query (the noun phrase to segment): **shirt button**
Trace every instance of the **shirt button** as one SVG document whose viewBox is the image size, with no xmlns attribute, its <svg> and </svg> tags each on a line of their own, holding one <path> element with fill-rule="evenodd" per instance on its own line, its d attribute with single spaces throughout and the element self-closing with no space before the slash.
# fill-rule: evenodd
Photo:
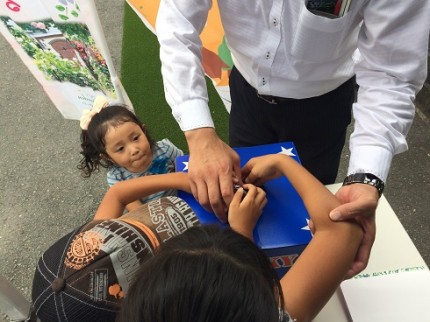
<svg viewBox="0 0 430 322">
<path fill-rule="evenodd" d="M 278 19 L 277 18 L 273 18 L 272 21 L 273 25 L 276 26 L 278 25 Z"/>
<path fill-rule="evenodd" d="M 266 52 L 265 57 L 267 59 L 271 58 L 270 57 L 270 52 Z"/>
<path fill-rule="evenodd" d="M 266 81 L 264 77 L 262 79 L 262 84 L 265 85 L 266 83 Z"/>
</svg>

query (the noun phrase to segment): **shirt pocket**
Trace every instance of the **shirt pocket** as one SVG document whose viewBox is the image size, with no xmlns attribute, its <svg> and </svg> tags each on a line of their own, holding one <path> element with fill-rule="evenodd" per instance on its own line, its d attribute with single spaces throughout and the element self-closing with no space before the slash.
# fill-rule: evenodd
<svg viewBox="0 0 430 322">
<path fill-rule="evenodd" d="M 313 62 L 328 62 L 334 60 L 340 56 L 343 51 L 341 46 L 344 40 L 345 34 L 345 29 L 349 27 L 349 12 L 344 16 L 336 18 L 331 18 L 317 15 L 311 12 L 303 5 L 301 9 L 297 25 L 296 26 L 291 46 L 291 55 L 301 60 Z"/>
</svg>

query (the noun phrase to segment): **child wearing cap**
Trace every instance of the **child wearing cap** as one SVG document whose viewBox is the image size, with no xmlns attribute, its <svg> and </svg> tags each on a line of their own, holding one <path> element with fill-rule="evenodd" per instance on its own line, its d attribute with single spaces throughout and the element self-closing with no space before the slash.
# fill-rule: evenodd
<svg viewBox="0 0 430 322">
<path fill-rule="evenodd" d="M 121 307 L 121 303 L 130 286 L 139 267 L 152 256 L 160 244 L 194 226 L 199 225 L 199 221 L 193 211 L 181 198 L 170 196 L 152 201 L 124 215 L 120 219 L 102 220 L 93 220 L 74 230 L 57 241 L 48 249 L 44 252 L 38 262 L 33 281 L 32 294 L 32 303 L 34 313 L 40 321 L 45 322 L 67 321 L 72 322 L 104 322 L 115 321 L 117 313 Z"/>
<path fill-rule="evenodd" d="M 132 200 L 166 189 L 179 189 L 190 192 L 187 173 L 179 172 L 131 179 L 117 184 L 109 189 L 102 201 L 95 215 L 94 220 L 76 229 L 60 239 L 44 252 L 38 262 L 33 282 L 32 294 L 33 312 L 41 322 L 67 321 L 72 322 L 105 322 L 114 321 L 124 298 L 140 266 L 152 257 L 161 244 L 195 226 L 201 225 L 195 214 L 185 201 L 175 196 L 163 197 L 149 202 L 123 215 L 124 208 Z M 253 227 L 266 202 L 264 190 L 253 186 L 242 201 L 243 189 L 239 189 L 230 209 L 239 213 L 243 219 L 248 214 Z M 234 227 L 242 225 L 242 220 L 230 224 Z"/>
</svg>

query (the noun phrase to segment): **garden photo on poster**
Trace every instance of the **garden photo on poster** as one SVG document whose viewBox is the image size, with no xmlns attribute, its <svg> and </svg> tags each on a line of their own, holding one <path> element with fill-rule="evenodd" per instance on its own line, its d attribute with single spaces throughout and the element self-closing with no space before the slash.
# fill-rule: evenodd
<svg viewBox="0 0 430 322">
<path fill-rule="evenodd" d="M 45 76 L 47 80 L 72 83 L 82 87 L 88 87 L 96 91 L 100 91 L 110 97 L 115 96 L 115 91 L 105 59 L 98 49 L 93 38 L 86 25 L 79 23 L 57 23 L 50 19 L 40 21 L 22 22 L 15 22 L 9 17 L 0 17 L 0 19 L 4 24 L 17 42 L 33 61 L 36 66 Z"/>
</svg>

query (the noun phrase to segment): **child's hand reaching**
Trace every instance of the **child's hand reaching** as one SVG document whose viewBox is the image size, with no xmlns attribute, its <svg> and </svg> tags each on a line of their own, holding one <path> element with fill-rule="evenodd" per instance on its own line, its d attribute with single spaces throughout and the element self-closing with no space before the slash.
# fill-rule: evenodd
<svg viewBox="0 0 430 322">
<path fill-rule="evenodd" d="M 232 201 L 230 204 L 228 215 L 228 220 L 231 228 L 237 232 L 250 239 L 253 240 L 253 230 L 261 214 L 263 209 L 267 202 L 266 194 L 262 189 L 251 184 L 245 184 L 243 188 L 239 188 L 233 197 Z M 244 194 L 244 188 L 248 190 L 245 196 Z"/>
<path fill-rule="evenodd" d="M 242 177 L 245 183 L 251 183 L 258 186 L 262 186 L 266 182 L 272 179 L 280 177 L 282 173 L 279 169 L 279 165 L 284 159 L 289 157 L 284 155 L 277 154 L 264 155 L 266 156 L 256 157 L 251 159 L 246 163 L 242 169 Z"/>
<path fill-rule="evenodd" d="M 179 179 L 177 180 L 178 185 L 176 189 L 179 190 L 192 194 L 189 180 L 188 173 L 182 172 L 176 172 L 177 175 Z"/>
</svg>

